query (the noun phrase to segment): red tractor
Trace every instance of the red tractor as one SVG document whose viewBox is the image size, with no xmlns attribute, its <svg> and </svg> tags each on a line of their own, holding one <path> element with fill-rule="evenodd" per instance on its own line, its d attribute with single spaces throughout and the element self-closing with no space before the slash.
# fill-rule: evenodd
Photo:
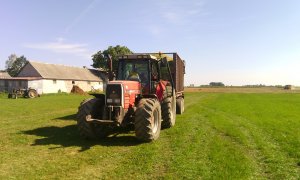
<svg viewBox="0 0 300 180">
<path fill-rule="evenodd" d="M 147 142 L 155 140 L 159 137 L 161 128 L 169 128 L 175 125 L 176 113 L 182 114 L 184 110 L 184 102 L 183 85 L 185 66 L 184 61 L 180 59 L 177 53 L 171 53 L 157 54 L 153 53 L 149 54 L 140 54 L 124 55 L 119 57 L 118 70 L 117 68 L 116 80 L 109 81 L 106 86 L 105 94 L 94 94 L 95 98 L 89 99 L 82 102 L 79 108 L 77 116 L 77 122 L 80 133 L 84 138 L 91 138 L 106 137 L 119 128 L 134 127 L 135 134 L 137 139 Z M 113 67 L 110 62 L 110 73 Z"/>
</svg>

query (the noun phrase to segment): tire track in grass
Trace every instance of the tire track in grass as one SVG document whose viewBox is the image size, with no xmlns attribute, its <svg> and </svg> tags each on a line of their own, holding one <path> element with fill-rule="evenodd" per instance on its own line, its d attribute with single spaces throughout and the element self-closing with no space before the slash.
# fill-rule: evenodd
<svg viewBox="0 0 300 180">
<path fill-rule="evenodd" d="M 264 166 L 263 166 L 256 161 L 257 160 L 258 152 L 252 149 L 248 149 L 248 145 L 254 143 L 253 139 L 249 134 L 248 129 L 244 128 L 243 129 L 239 129 L 239 124 L 235 124 L 238 122 L 236 121 L 230 121 L 233 120 L 227 117 L 225 119 L 227 124 L 230 129 L 230 131 L 236 131 L 233 133 L 228 132 L 226 128 L 222 127 L 223 126 L 219 124 L 221 119 L 216 117 L 220 115 L 215 109 L 211 109 L 203 106 L 200 108 L 202 108 L 207 112 L 212 113 L 214 118 L 218 119 L 218 124 L 215 124 L 212 120 L 208 120 L 209 126 L 211 130 L 215 132 L 218 136 L 218 137 L 224 141 L 228 142 L 236 149 L 240 151 L 248 158 L 251 163 L 252 169 L 254 172 L 251 173 L 250 176 L 255 179 L 261 177 L 264 173 Z M 222 118 L 224 118 L 224 115 L 222 115 L 221 114 Z M 238 127 L 238 129 L 235 128 Z M 249 142 L 244 142 L 247 141 Z"/>
<path fill-rule="evenodd" d="M 185 114 L 183 114 L 181 124 L 175 130 L 175 134 L 181 138 L 176 138 L 170 139 L 171 143 L 170 144 L 171 148 L 176 150 L 171 158 L 172 160 L 171 169 L 178 177 L 192 179 L 196 178 L 209 177 L 211 176 L 211 162 L 209 159 L 208 154 L 209 148 L 208 144 L 210 143 L 209 137 L 213 136 L 211 133 L 206 127 L 206 125 L 202 118 L 200 117 L 203 112 L 198 109 L 198 105 L 215 98 L 215 96 L 208 96 L 204 94 L 197 93 L 192 95 L 191 97 L 188 97 Z"/>
<path fill-rule="evenodd" d="M 243 164 L 247 159 L 241 154 L 239 149 L 226 142 L 224 144 L 222 137 L 220 138 L 219 133 L 212 129 L 211 125 L 206 117 L 207 113 L 201 106 L 203 103 L 211 101 L 219 96 L 215 94 L 200 94 L 204 97 L 199 102 L 192 99 L 194 103 L 190 103 L 190 107 L 182 117 L 184 118 L 184 122 L 181 127 L 185 128 L 184 130 L 175 128 L 176 134 L 180 134 L 180 138 L 176 139 L 170 138 L 172 149 L 176 149 L 171 158 L 171 164 L 168 172 L 176 176 L 167 176 L 167 178 L 173 178 L 175 177 L 191 179 L 200 178 L 208 179 L 215 178 L 245 178 L 249 176 L 251 170 L 248 166 Z M 236 154 L 233 156 L 227 156 L 230 154 Z"/>
<path fill-rule="evenodd" d="M 201 107 L 208 111 L 214 114 L 223 118 L 229 124 L 232 129 L 226 129 L 218 124 L 212 122 L 212 126 L 225 140 L 230 141 L 234 144 L 238 145 L 252 160 L 256 165 L 258 169 L 258 173 L 255 174 L 255 176 L 261 176 L 269 178 L 294 178 L 299 177 L 300 172 L 298 168 L 294 165 L 296 160 L 288 155 L 272 137 L 254 124 L 252 124 L 250 119 L 226 113 L 222 111 L 205 107 Z M 237 130 L 238 134 L 234 133 L 233 129 Z M 239 137 L 244 136 L 243 139 Z"/>
<path fill-rule="evenodd" d="M 139 176 L 147 179 L 152 178 L 186 178 L 191 179 L 203 177 L 211 177 L 211 169 L 212 165 L 208 155 L 210 140 L 208 140 L 211 135 L 211 131 L 207 131 L 207 128 L 199 117 L 199 112 L 196 105 L 200 102 L 210 99 L 215 97 L 202 95 L 200 97 L 197 93 L 197 97 L 193 96 L 187 105 L 186 112 L 181 116 L 177 116 L 178 118 L 176 126 L 168 130 L 164 130 L 167 137 L 162 133 L 161 141 L 158 139 L 158 144 L 152 153 L 145 153 L 141 148 L 139 152 L 134 154 L 137 157 L 148 157 L 144 155 L 147 154 L 151 157 L 144 163 L 148 163 L 147 166 L 139 165 L 145 169 L 152 169 L 143 175 L 143 173 L 139 166 L 134 166 L 132 172 L 130 169 L 128 174 L 140 172 Z M 126 175 L 126 170 L 125 172 L 121 174 Z M 123 162 L 122 164 L 125 164 L 129 162 Z M 151 159 L 151 163 L 149 163 L 149 159 Z M 154 159 L 160 159 L 157 161 Z"/>
<path fill-rule="evenodd" d="M 187 122 L 181 122 L 186 120 L 183 114 L 182 116 L 177 116 L 177 121 L 175 126 L 169 129 L 163 130 L 162 129 L 160 138 L 156 141 L 151 143 L 143 144 L 131 148 L 129 152 L 123 156 L 124 157 L 118 165 L 111 169 L 105 172 L 104 174 L 112 175 L 112 178 L 124 179 L 131 178 L 141 178 L 145 179 L 153 178 L 155 179 L 165 177 L 180 177 L 173 168 L 173 163 L 177 160 L 174 154 L 179 151 L 181 146 L 177 147 L 174 146 L 174 142 L 183 137 L 182 134 L 178 135 L 177 130 L 181 132 L 184 127 L 180 126 Z M 187 108 L 193 104 L 197 103 L 201 99 L 205 96 L 197 96 L 197 101 L 187 103 L 186 106 Z M 124 164 L 126 165 L 124 168 Z"/>
<path fill-rule="evenodd" d="M 203 125 L 202 121 L 198 118 L 200 113 L 197 108 L 197 105 L 214 97 L 207 96 L 204 94 L 196 93 L 198 94 L 187 94 L 186 97 L 185 112 L 182 116 L 177 116 L 177 123 L 175 127 L 166 132 L 170 134 L 170 138 L 168 138 L 168 148 L 172 150 L 172 154 L 164 154 L 169 161 L 168 168 L 168 174 L 166 174 L 166 178 L 186 178 L 191 179 L 202 177 L 206 174 L 210 174 L 210 168 L 205 148 L 207 148 L 207 144 L 208 142 L 204 140 L 209 136 L 209 133 Z"/>
</svg>

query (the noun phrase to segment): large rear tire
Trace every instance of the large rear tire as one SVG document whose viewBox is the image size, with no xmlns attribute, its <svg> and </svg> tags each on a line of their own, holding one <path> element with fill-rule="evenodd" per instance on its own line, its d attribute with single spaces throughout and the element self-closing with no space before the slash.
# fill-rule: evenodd
<svg viewBox="0 0 300 180">
<path fill-rule="evenodd" d="M 176 97 L 174 92 L 172 97 L 167 97 L 163 100 L 162 105 L 162 120 L 163 118 L 162 124 L 162 128 L 169 128 L 175 125 L 176 117 Z"/>
<path fill-rule="evenodd" d="M 30 98 L 34 98 L 38 96 L 38 94 L 36 90 L 32 89 L 31 88 L 28 92 L 28 97 Z"/>
<path fill-rule="evenodd" d="M 104 104 L 101 99 L 94 98 L 92 99 L 88 99 L 82 102 L 79 108 L 77 115 L 77 124 L 79 132 L 82 137 L 86 139 L 91 139 L 102 138 L 106 137 L 111 133 L 112 129 L 112 128 L 106 125 L 104 125 L 93 123 L 88 123 L 86 118 L 90 117 L 98 119 L 101 119 L 103 115 L 104 108 Z"/>
<path fill-rule="evenodd" d="M 140 140 L 140 141 L 149 142 L 155 140 L 159 137 L 161 128 L 161 107 L 159 102 L 155 99 L 141 99 L 138 104 L 137 111 L 136 109 L 135 116 L 135 130 L 136 138 Z"/>
<path fill-rule="evenodd" d="M 184 110 L 184 98 L 180 97 L 181 98 L 176 99 L 176 114 L 183 114 Z"/>
</svg>

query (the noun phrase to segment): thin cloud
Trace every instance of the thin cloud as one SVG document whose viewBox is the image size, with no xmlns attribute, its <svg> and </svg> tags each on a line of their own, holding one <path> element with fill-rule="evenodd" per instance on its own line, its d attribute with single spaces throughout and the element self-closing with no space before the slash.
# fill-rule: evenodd
<svg viewBox="0 0 300 180">
<path fill-rule="evenodd" d="M 184 1 L 164 1 L 164 3 L 160 3 L 159 5 L 161 10 L 161 15 L 167 22 L 175 24 L 183 24 L 190 21 L 190 20 L 195 17 L 202 16 L 209 14 L 204 10 L 205 3 L 204 1 L 200 1 L 196 0 L 198 1 L 188 1 L 190 2 Z"/>
<path fill-rule="evenodd" d="M 165 18 L 168 22 L 175 23 L 182 21 L 183 16 L 178 14 L 179 13 L 173 12 L 165 12 L 163 13 L 162 14 L 163 18 Z"/>
<path fill-rule="evenodd" d="M 159 37 L 163 35 L 171 29 L 166 27 L 166 23 L 167 24 L 169 28 L 174 26 L 178 29 L 184 27 L 188 24 L 188 27 L 184 29 L 186 30 L 188 29 L 192 26 L 189 24 L 195 25 L 195 23 L 199 23 L 199 17 L 203 17 L 211 14 L 206 11 L 205 9 L 206 1 L 204 0 L 191 0 L 187 2 L 188 1 L 180 0 L 176 1 L 170 0 L 159 0 L 161 1 L 156 1 L 155 8 L 156 8 L 158 12 L 157 14 L 159 19 L 159 23 L 151 21 L 149 21 L 149 25 L 146 30 L 147 31 L 152 35 L 155 37 Z M 153 14 L 149 13 L 146 19 L 150 17 L 154 18 Z M 154 17 L 157 18 L 157 16 Z"/>
<path fill-rule="evenodd" d="M 33 49 L 44 50 L 56 53 L 62 53 L 71 54 L 82 57 L 89 57 L 90 59 L 91 54 L 87 47 L 88 46 L 87 44 L 79 43 L 66 43 L 65 44 L 64 39 L 58 38 L 56 42 L 52 42 L 36 43 L 27 43 L 23 44 L 24 47 Z"/>
<path fill-rule="evenodd" d="M 71 29 L 72 29 L 87 15 L 89 11 L 94 8 L 96 3 L 100 1 L 98 0 L 94 0 L 82 11 L 81 11 L 79 15 L 65 28 L 64 32 L 65 34 L 69 33 Z"/>
<path fill-rule="evenodd" d="M 155 35 L 159 35 L 165 30 L 161 27 L 156 25 L 149 25 L 148 27 L 147 25 L 148 32 L 149 30 L 151 34 Z"/>
</svg>

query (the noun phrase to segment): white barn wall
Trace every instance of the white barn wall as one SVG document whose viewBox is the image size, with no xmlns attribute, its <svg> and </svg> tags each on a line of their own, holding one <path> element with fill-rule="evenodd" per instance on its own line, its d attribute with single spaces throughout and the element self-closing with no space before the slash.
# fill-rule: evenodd
<svg viewBox="0 0 300 180">
<path fill-rule="evenodd" d="M 43 93 L 58 93 L 59 91 L 62 92 L 68 92 L 68 93 L 71 91 L 68 91 L 66 84 L 64 80 L 56 80 L 55 79 L 56 83 L 54 83 L 54 80 L 50 80 L 44 79 L 42 83 L 43 89 Z"/>
<path fill-rule="evenodd" d="M 26 87 L 36 89 L 39 94 L 42 94 L 43 92 L 43 80 L 30 80 L 32 81 L 28 81 L 28 86 Z"/>
<path fill-rule="evenodd" d="M 76 85 L 80 87 L 83 91 L 92 91 L 90 90 L 97 89 L 103 91 L 103 83 L 101 82 L 97 82 L 81 81 L 75 81 L 75 84 L 73 85 Z"/>
<path fill-rule="evenodd" d="M 78 86 L 84 91 L 91 91 L 92 89 L 92 87 L 96 87 L 100 90 L 103 90 L 103 83 L 101 82 L 90 82 L 89 84 L 89 81 L 74 81 L 74 84 L 72 83 L 73 81 L 71 80 L 56 80 L 56 83 L 54 83 L 54 80 L 46 80 L 44 79 L 42 83 L 42 93 L 50 93 L 65 92 L 70 93 L 72 89 L 73 85 L 77 85 Z"/>
</svg>

